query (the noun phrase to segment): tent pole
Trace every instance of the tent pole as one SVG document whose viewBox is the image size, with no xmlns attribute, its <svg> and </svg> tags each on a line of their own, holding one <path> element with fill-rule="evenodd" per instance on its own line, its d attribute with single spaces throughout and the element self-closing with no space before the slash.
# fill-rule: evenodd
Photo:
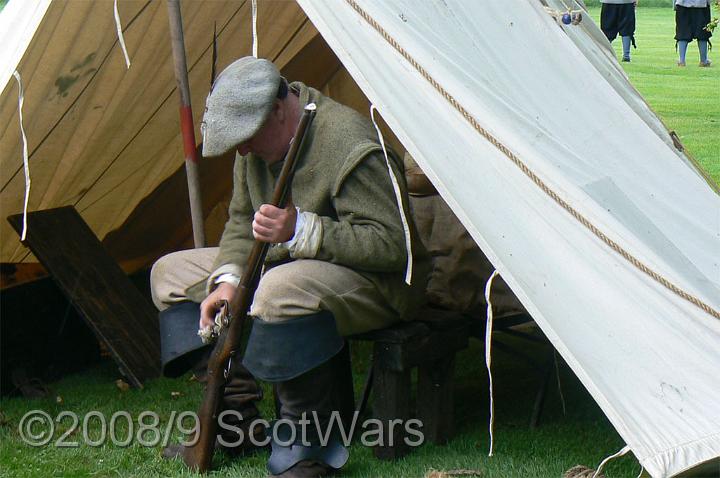
<svg viewBox="0 0 720 478">
<path fill-rule="evenodd" d="M 196 248 L 205 247 L 205 241 L 204 226 L 202 210 L 202 202 L 199 181 L 198 164 L 192 112 L 182 22 L 179 0 L 167 0 L 170 32 L 173 53 L 175 74 L 180 98 L 180 118 L 184 147 L 186 172 L 187 176 L 194 244 Z"/>
</svg>

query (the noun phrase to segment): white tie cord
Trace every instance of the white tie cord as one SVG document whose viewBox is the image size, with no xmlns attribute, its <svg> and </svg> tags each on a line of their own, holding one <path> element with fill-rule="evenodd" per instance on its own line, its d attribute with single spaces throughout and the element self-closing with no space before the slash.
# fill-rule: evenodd
<svg viewBox="0 0 720 478">
<path fill-rule="evenodd" d="M 256 59 L 258 56 L 258 47 L 257 24 L 257 0 L 252 0 L 252 47 L 253 55 Z"/>
<path fill-rule="evenodd" d="M 494 412 L 493 383 L 491 369 L 491 354 L 492 332 L 493 313 L 491 301 L 491 289 L 493 280 L 498 274 L 496 269 L 487 281 L 485 289 L 485 297 L 487 305 L 487 314 L 485 336 L 485 358 L 489 381 L 489 394 L 490 410 L 489 429 L 490 443 L 488 456 L 493 457 L 494 441 L 493 431 L 494 429 Z"/>
<path fill-rule="evenodd" d="M 383 136 L 374 117 L 375 107 L 372 103 L 370 109 L 371 119 L 377 132 L 384 155 L 389 174 L 393 187 L 401 219 L 405 237 L 407 256 L 407 263 L 405 279 L 406 284 L 411 285 L 413 264 L 410 232 L 406 214 L 402 200 L 402 196 L 398 182 L 389 160 Z"/>
<path fill-rule="evenodd" d="M 26 240 L 27 230 L 27 213 L 31 184 L 29 168 L 29 161 L 26 135 L 23 124 L 23 116 L 22 112 L 24 100 L 24 93 L 22 85 L 21 77 L 17 69 L 13 74 L 18 84 L 18 113 L 21 133 L 23 144 L 23 159 L 25 179 L 25 193 L 23 211 L 23 227 L 21 237 L 21 241 Z"/>
<path fill-rule="evenodd" d="M 614 454 L 609 456 L 602 461 L 595 472 L 592 478 L 597 478 L 597 477 L 606 463 L 615 458 L 622 456 L 626 454 L 630 451 L 630 447 L 627 445 Z"/>
<path fill-rule="evenodd" d="M 127 68 L 129 69 L 130 65 L 130 61 L 128 53 L 126 47 L 123 34 L 122 29 L 118 8 L 118 0 L 114 0 L 114 14 L 119 42 L 124 55 Z"/>
</svg>

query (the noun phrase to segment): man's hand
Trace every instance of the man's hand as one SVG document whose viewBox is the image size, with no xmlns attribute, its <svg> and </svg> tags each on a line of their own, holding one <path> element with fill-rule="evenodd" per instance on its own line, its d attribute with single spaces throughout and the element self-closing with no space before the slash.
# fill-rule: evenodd
<svg viewBox="0 0 720 478">
<path fill-rule="evenodd" d="M 270 243 L 282 243 L 288 241 L 294 236 L 297 217 L 297 211 L 292 203 L 283 209 L 267 204 L 263 204 L 255 214 L 252 225 L 253 235 L 257 240 Z"/>
<path fill-rule="evenodd" d="M 237 292 L 237 288 L 231 284 L 222 282 L 218 285 L 201 304 L 201 316 L 199 324 L 199 328 L 202 329 L 213 326 L 216 313 L 220 310 L 223 300 L 229 301 L 227 302 L 231 304 Z"/>
</svg>

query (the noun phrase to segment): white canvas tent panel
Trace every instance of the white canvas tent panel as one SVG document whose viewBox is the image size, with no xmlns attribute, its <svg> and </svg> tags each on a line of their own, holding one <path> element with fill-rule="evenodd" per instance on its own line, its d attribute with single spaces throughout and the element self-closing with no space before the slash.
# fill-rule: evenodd
<svg viewBox="0 0 720 478">
<path fill-rule="evenodd" d="M 309 0 L 300 0 L 301 6 L 404 145 L 422 167 L 478 243 L 590 392 L 651 476 L 669 476 L 720 455 L 720 383 L 714 378 L 720 368 L 720 321 L 651 279 L 584 227 L 484 137 L 400 53 L 347 2 L 336 2 L 331 10 Z M 589 37 L 570 39 L 538 2 L 522 0 L 477 3 L 457 0 L 415 2 L 367 0 L 361 8 L 486 129 L 513 152 L 558 195 L 639 260 L 715 310 L 720 310 L 720 198 L 692 167 L 626 101 L 576 45 L 596 41 Z"/>
<path fill-rule="evenodd" d="M 25 51 L 50 4 L 50 0 L 36 0 L 28 2 L 15 1 L 8 4 L 2 9 L 0 17 L 0 36 L 3 42 L 3 47 L 0 51 L 0 85 L 6 85 Z"/>
</svg>

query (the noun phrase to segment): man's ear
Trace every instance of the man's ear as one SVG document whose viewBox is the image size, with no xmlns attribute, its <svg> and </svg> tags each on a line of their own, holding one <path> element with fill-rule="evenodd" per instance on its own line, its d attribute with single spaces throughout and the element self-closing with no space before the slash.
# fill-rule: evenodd
<svg viewBox="0 0 720 478">
<path fill-rule="evenodd" d="M 281 101 L 277 99 L 274 103 L 272 112 L 273 114 L 280 123 L 283 123 L 286 117 L 285 110 Z"/>
</svg>

